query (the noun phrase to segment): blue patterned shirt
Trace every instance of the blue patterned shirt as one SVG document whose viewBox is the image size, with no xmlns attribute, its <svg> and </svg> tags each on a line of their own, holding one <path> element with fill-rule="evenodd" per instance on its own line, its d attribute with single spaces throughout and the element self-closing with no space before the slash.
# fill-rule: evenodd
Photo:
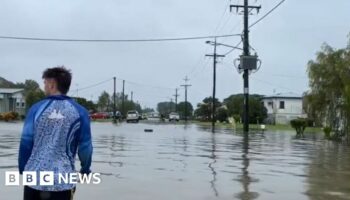
<svg viewBox="0 0 350 200">
<path fill-rule="evenodd" d="M 37 172 L 37 185 L 29 187 L 43 191 L 60 191 L 72 189 L 75 185 L 63 183 L 59 184 L 58 179 L 58 173 L 64 174 L 75 173 L 75 157 L 77 152 L 81 163 L 81 168 L 80 173 L 87 174 L 91 172 L 90 168 L 92 156 L 92 148 L 90 124 L 90 120 L 88 112 L 83 107 L 67 96 L 61 95 L 54 96 L 49 96 L 43 100 L 33 105 L 27 114 L 23 129 L 20 145 L 18 162 L 19 164 L 19 170 L 21 174 L 25 171 Z M 47 171 L 54 172 L 54 186 L 43 186 L 39 185 L 39 175 L 40 171 Z"/>
</svg>

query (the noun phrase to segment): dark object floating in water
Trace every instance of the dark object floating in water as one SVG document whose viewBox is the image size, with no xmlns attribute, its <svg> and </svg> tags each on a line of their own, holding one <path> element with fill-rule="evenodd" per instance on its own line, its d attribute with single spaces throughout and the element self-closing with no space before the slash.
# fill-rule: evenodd
<svg viewBox="0 0 350 200">
<path fill-rule="evenodd" d="M 153 129 L 144 129 L 144 132 L 153 132 Z"/>
</svg>

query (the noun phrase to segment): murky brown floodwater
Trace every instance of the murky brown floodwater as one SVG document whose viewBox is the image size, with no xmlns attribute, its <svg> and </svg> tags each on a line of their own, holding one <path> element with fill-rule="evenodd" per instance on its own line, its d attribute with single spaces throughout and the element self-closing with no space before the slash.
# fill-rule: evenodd
<svg viewBox="0 0 350 200">
<path fill-rule="evenodd" d="M 253 133 L 247 138 L 230 130 L 219 130 L 215 135 L 205 128 L 194 125 L 188 125 L 124 124 L 116 126 L 108 123 L 94 123 L 92 127 L 94 148 L 93 171 L 102 173 L 102 183 L 98 185 L 79 185 L 76 194 L 75 199 L 93 200 L 97 199 L 146 200 L 177 200 L 184 199 L 195 200 L 218 199 L 243 199 L 282 200 L 325 199 L 350 199 L 350 150 L 348 146 L 322 140 L 322 135 L 308 134 L 305 139 L 294 139 L 294 132 L 277 132 Z M 17 156 L 20 134 L 22 127 L 22 123 L 0 123 L 0 181 L 0 200 L 14 200 L 22 198 L 22 187 L 4 187 L 4 181 L 5 171 L 17 170 Z M 155 129 L 153 133 L 144 132 L 145 128 Z"/>
</svg>

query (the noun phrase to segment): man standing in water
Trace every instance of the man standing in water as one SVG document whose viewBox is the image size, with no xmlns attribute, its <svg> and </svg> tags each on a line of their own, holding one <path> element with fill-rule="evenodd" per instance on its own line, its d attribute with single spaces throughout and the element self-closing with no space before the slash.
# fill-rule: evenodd
<svg viewBox="0 0 350 200">
<path fill-rule="evenodd" d="M 89 174 L 92 157 L 92 147 L 90 125 L 90 121 L 88 113 L 84 108 L 66 95 L 70 87 L 72 76 L 71 72 L 64 67 L 56 67 L 45 69 L 42 77 L 44 80 L 46 98 L 43 100 L 33 105 L 27 113 L 20 144 L 19 156 L 18 161 L 20 174 L 27 172 L 36 172 L 37 176 L 37 184 L 32 186 L 24 186 L 24 200 L 69 200 L 73 198 L 73 194 L 75 190 L 75 184 L 69 183 L 59 183 L 59 174 L 66 174 L 75 173 L 75 157 L 77 152 L 81 163 L 80 174 Z M 52 177 L 54 181 L 53 185 L 41 185 L 39 180 L 40 172 L 53 172 L 54 177 Z"/>
</svg>

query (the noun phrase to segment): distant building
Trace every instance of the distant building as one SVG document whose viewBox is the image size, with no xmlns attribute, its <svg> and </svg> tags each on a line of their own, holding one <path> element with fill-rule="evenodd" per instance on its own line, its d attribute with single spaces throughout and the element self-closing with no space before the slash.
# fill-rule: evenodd
<svg viewBox="0 0 350 200">
<path fill-rule="evenodd" d="M 263 97 L 262 101 L 267 111 L 268 116 L 266 120 L 266 123 L 273 124 L 289 124 L 291 120 L 295 119 L 299 117 L 306 117 L 306 115 L 303 111 L 303 100 L 301 96 L 291 93 L 281 94 L 283 93 L 279 93 L 269 96 L 267 96 Z"/>
<path fill-rule="evenodd" d="M 19 113 L 20 115 L 24 115 L 25 113 L 25 100 L 23 92 L 24 92 L 24 89 L 16 89 L 4 88 L 0 88 L 0 113 L 13 111 Z"/>
</svg>

